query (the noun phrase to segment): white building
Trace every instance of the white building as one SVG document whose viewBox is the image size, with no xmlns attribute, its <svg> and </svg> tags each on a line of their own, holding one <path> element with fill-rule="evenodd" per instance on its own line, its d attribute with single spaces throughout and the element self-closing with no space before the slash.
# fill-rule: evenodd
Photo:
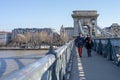
<svg viewBox="0 0 120 80">
<path fill-rule="evenodd" d="M 74 29 L 73 27 L 63 27 L 63 26 L 62 24 L 60 31 L 60 35 L 63 36 L 67 37 L 69 41 L 70 40 L 73 39 Z"/>
<path fill-rule="evenodd" d="M 10 32 L 0 31 L 0 45 L 4 45 L 8 44 L 11 40 L 11 33 Z"/>
<path fill-rule="evenodd" d="M 18 28 L 13 30 L 12 31 L 12 38 L 15 38 L 17 34 L 23 34 L 23 35 L 28 32 L 31 34 L 38 33 L 42 31 L 44 31 L 48 33 L 49 34 L 56 34 L 60 35 L 60 34 L 56 29 L 48 28 Z M 54 37 L 54 36 L 53 35 L 53 37 Z"/>
<path fill-rule="evenodd" d="M 117 36 L 120 36 L 120 25 L 118 23 L 114 23 L 109 27 L 105 27 L 105 29 L 104 30 L 113 34 Z"/>
</svg>

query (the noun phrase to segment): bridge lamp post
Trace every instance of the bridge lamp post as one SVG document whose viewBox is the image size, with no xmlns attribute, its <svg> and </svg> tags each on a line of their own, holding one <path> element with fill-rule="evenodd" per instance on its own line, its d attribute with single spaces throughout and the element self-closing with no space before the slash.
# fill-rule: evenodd
<svg viewBox="0 0 120 80">
<path fill-rule="evenodd" d="M 92 30 L 91 35 L 92 36 L 96 37 L 95 36 L 95 28 L 94 30 L 95 26 L 95 19 L 92 19 L 92 21 L 91 19 L 92 28 L 91 32 Z"/>
</svg>

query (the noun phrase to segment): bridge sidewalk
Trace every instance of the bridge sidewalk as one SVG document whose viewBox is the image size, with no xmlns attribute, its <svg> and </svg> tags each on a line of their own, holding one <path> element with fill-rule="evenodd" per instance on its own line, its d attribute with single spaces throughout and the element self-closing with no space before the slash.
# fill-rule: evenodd
<svg viewBox="0 0 120 80">
<path fill-rule="evenodd" d="M 120 67 L 119 67 L 115 65 L 114 64 L 113 62 L 109 61 L 105 58 L 103 58 L 100 54 L 99 56 L 96 52 L 92 51 L 92 57 L 87 57 L 87 53 L 85 48 L 83 48 L 83 54 L 82 58 L 79 58 L 76 48 L 75 48 L 73 52 L 74 52 L 72 67 L 71 76 L 70 75 L 70 80 L 120 80 Z"/>
</svg>

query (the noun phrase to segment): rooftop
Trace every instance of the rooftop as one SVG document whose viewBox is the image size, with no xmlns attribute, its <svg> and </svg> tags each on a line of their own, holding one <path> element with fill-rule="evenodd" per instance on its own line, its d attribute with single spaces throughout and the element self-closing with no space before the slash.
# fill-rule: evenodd
<svg viewBox="0 0 120 80">
<path fill-rule="evenodd" d="M 0 34 L 9 34 L 7 33 L 11 34 L 11 32 L 4 31 L 0 31 Z"/>
</svg>

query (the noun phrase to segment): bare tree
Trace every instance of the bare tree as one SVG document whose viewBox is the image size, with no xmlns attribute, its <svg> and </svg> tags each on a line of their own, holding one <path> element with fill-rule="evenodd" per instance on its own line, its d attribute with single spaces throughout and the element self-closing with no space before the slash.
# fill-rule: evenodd
<svg viewBox="0 0 120 80">
<path fill-rule="evenodd" d="M 42 44 L 47 43 L 48 39 L 48 37 L 49 37 L 47 32 L 45 31 L 40 31 L 42 32 L 37 33 L 39 32 L 33 33 L 27 33 L 23 35 L 25 35 L 26 43 L 29 43 L 29 47 L 30 46 L 34 48 L 39 47 L 40 48 Z"/>
<path fill-rule="evenodd" d="M 44 31 L 41 31 L 39 34 L 40 45 L 41 44 L 45 46 L 45 43 L 46 45 L 49 41 L 49 36 L 48 32 Z"/>
<path fill-rule="evenodd" d="M 31 35 L 29 43 L 30 42 L 31 43 L 31 47 L 36 48 L 38 46 L 38 42 L 39 38 L 38 37 L 38 33 L 35 33 L 31 34 Z"/>
<path fill-rule="evenodd" d="M 60 44 L 62 40 L 59 34 L 55 33 L 53 35 L 53 44 L 57 46 L 60 45 Z"/>
<path fill-rule="evenodd" d="M 20 46 L 20 48 L 23 44 L 24 42 L 25 44 L 25 36 L 22 34 L 17 34 L 15 38 L 12 39 L 12 42 L 14 46 Z"/>
<path fill-rule="evenodd" d="M 26 43 L 28 43 L 31 37 L 31 36 L 30 32 L 28 32 L 24 34 Z"/>
<path fill-rule="evenodd" d="M 26 47 L 30 46 L 30 42 L 29 44 L 31 36 L 30 32 L 28 32 L 24 34 L 25 38 Z"/>
<path fill-rule="evenodd" d="M 62 33 L 60 36 L 63 42 L 64 43 L 68 41 L 68 35 L 66 33 Z"/>
</svg>

